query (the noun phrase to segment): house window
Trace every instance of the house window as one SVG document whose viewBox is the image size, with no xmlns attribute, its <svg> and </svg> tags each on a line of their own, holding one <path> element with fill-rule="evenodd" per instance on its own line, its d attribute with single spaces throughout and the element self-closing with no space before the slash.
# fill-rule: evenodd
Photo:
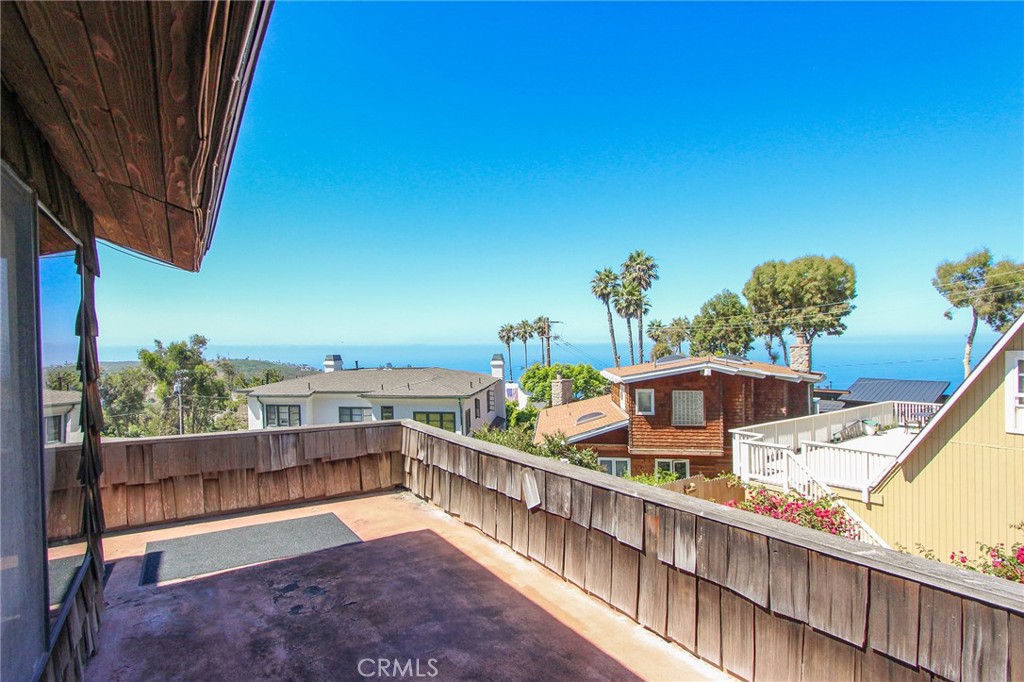
<svg viewBox="0 0 1024 682">
<path fill-rule="evenodd" d="M 339 407 L 339 423 L 346 423 L 368 421 L 372 420 L 372 413 L 371 408 L 355 407 Z"/>
<path fill-rule="evenodd" d="M 446 430 L 455 432 L 455 412 L 413 412 L 413 419 L 418 422 Z"/>
<path fill-rule="evenodd" d="M 636 415 L 655 415 L 654 396 L 654 389 L 635 389 L 636 411 Z"/>
<path fill-rule="evenodd" d="M 63 415 L 54 415 L 45 417 L 46 435 L 46 443 L 49 444 L 64 442 Z"/>
<path fill-rule="evenodd" d="M 268 405 L 265 407 L 266 413 L 266 427 L 287 427 L 300 425 L 300 406 L 296 405 Z"/>
<path fill-rule="evenodd" d="M 381 406 L 380 408 L 381 420 L 389 420 L 394 419 L 394 406 Z"/>
<path fill-rule="evenodd" d="M 684 479 L 689 477 L 689 460 L 683 459 L 655 459 L 655 465 L 656 469 L 675 473 L 679 479 Z"/>
<path fill-rule="evenodd" d="M 487 390 L 487 408 L 488 412 L 495 412 L 495 393 L 493 389 Z"/>
<path fill-rule="evenodd" d="M 1010 433 L 1024 434 L 1024 351 L 1008 351 L 1006 355 L 1007 368 L 1006 381 L 1006 431 Z"/>
<path fill-rule="evenodd" d="M 704 397 L 702 391 L 673 391 L 672 398 L 672 426 L 705 426 Z"/>
<path fill-rule="evenodd" d="M 631 472 L 631 464 L 629 458 L 598 458 L 598 464 L 605 472 L 619 477 L 628 476 Z"/>
<path fill-rule="evenodd" d="M 475 418 L 480 420 L 481 414 L 481 403 L 479 398 L 474 399 L 475 405 L 474 407 L 475 411 Z"/>
</svg>

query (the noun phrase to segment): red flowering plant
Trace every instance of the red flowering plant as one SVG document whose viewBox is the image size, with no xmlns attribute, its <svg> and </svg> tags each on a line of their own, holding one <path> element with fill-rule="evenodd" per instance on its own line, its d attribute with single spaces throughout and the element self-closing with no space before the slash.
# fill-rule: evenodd
<svg viewBox="0 0 1024 682">
<path fill-rule="evenodd" d="M 1003 542 L 996 545 L 987 545 L 983 543 L 978 543 L 982 555 L 976 559 L 972 560 L 962 551 L 951 552 L 949 556 L 950 562 L 957 566 L 999 577 L 1018 583 L 1024 583 L 1024 542 L 1016 542 L 1008 550 Z M 1024 521 L 1011 527 L 1020 530 L 1024 530 Z"/>
<path fill-rule="evenodd" d="M 833 497 L 826 497 L 816 500 L 807 499 L 795 492 L 786 494 L 758 486 L 748 486 L 746 500 L 738 503 L 729 501 L 726 505 L 832 534 L 859 540 L 859 531 L 853 521 Z"/>
</svg>

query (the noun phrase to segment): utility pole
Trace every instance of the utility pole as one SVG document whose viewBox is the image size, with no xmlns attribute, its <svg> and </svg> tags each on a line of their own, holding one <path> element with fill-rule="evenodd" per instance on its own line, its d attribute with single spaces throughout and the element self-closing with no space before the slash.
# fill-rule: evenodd
<svg viewBox="0 0 1024 682">
<path fill-rule="evenodd" d="M 174 386 L 174 391 L 177 396 L 178 404 L 178 419 L 179 435 L 183 435 L 183 409 L 182 402 L 183 382 L 182 371 L 177 371 L 177 377 Z"/>
</svg>

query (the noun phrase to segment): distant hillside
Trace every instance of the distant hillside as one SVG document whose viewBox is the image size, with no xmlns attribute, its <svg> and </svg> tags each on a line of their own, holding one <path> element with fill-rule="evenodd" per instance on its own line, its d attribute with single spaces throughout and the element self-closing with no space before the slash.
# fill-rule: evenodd
<svg viewBox="0 0 1024 682">
<path fill-rule="evenodd" d="M 238 374 L 250 375 L 263 372 L 268 369 L 274 369 L 281 373 L 285 379 L 289 379 L 316 373 L 321 370 L 305 365 L 299 365 L 290 363 L 244 358 L 228 358 L 234 365 Z M 141 364 L 137 361 L 117 361 L 101 362 L 101 372 L 116 372 L 128 368 L 137 367 Z"/>
<path fill-rule="evenodd" d="M 306 365 L 302 365 L 280 362 L 245 358 L 239 359 L 230 358 L 230 360 L 234 365 L 238 373 L 248 375 L 264 371 L 268 369 L 274 369 L 282 373 L 285 380 L 317 373 L 321 370 Z"/>
</svg>

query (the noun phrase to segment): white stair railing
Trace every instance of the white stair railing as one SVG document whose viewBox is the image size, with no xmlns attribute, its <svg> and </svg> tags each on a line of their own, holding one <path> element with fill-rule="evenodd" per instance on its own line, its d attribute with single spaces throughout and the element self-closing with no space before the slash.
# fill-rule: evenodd
<svg viewBox="0 0 1024 682">
<path fill-rule="evenodd" d="M 806 455 L 798 456 L 791 448 L 781 445 L 762 442 L 763 434 L 734 431 L 734 454 L 740 465 L 740 478 L 746 483 L 752 481 L 781 488 L 784 492 L 795 491 L 806 499 L 817 500 L 828 497 L 841 507 L 854 524 L 858 540 L 888 548 L 887 543 L 875 532 L 840 498 L 800 460 Z"/>
</svg>

